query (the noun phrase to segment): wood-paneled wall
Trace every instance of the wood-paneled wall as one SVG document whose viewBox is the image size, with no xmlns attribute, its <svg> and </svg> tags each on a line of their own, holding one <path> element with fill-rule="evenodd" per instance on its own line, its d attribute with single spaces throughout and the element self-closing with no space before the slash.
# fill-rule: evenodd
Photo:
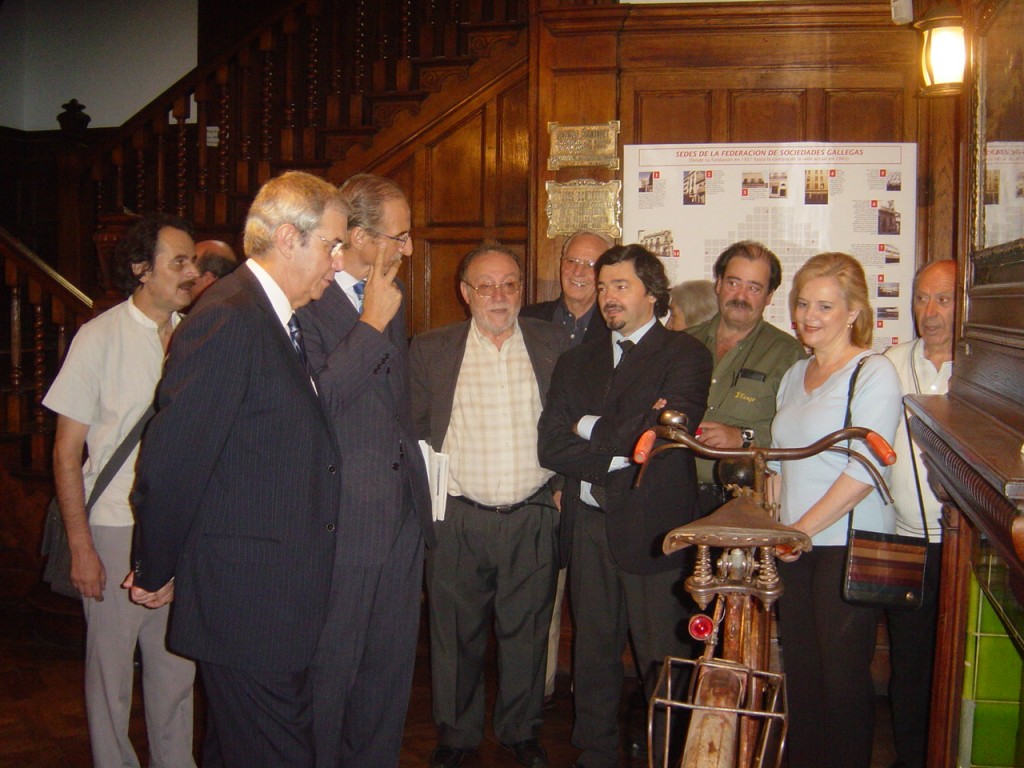
<svg viewBox="0 0 1024 768">
<path fill-rule="evenodd" d="M 549 120 L 564 124 L 621 122 L 620 144 L 794 141 L 919 142 L 918 263 L 953 256 L 956 239 L 956 99 L 919 100 L 918 37 L 912 29 L 892 24 L 889 2 L 813 3 L 772 2 L 676 5 L 627 5 L 573 6 L 569 0 L 535 0 L 535 22 L 531 26 L 531 107 L 533 111 L 532 244 L 535 257 L 533 287 L 539 300 L 557 295 L 557 257 L 560 241 L 546 238 L 545 183 L 584 177 L 606 181 L 617 172 L 590 167 L 546 171 Z"/>
<path fill-rule="evenodd" d="M 407 322 L 412 333 L 464 319 L 467 315 L 458 294 L 456 272 L 462 256 L 485 241 L 501 243 L 526 258 L 528 234 L 529 146 L 527 69 L 525 63 L 510 70 L 414 140 L 369 170 L 391 178 L 411 195 L 414 255 L 403 263 L 401 278 L 407 286 Z M 327 176 L 340 183 L 350 170 L 336 165 Z"/>
</svg>

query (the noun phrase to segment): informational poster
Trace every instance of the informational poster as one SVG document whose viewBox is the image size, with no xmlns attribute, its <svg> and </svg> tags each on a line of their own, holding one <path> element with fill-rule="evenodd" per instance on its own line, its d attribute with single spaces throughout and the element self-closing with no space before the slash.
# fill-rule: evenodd
<svg viewBox="0 0 1024 768">
<path fill-rule="evenodd" d="M 1024 236 L 1024 142 L 987 142 L 985 156 L 985 174 L 983 192 L 983 201 L 985 213 L 985 245 L 990 246 L 1015 240 Z"/>
<path fill-rule="evenodd" d="M 916 195 L 916 145 L 911 143 L 759 143 L 692 145 L 628 145 L 624 148 L 623 179 L 623 243 L 639 242 L 663 259 L 672 285 L 688 280 L 713 279 L 713 264 L 720 253 L 733 242 L 750 239 L 762 242 L 778 255 L 783 267 L 783 281 L 764 317 L 782 329 L 791 330 L 788 300 L 793 273 L 812 255 L 825 251 L 843 251 L 857 258 L 865 268 L 875 325 L 874 345 L 878 350 L 912 338 L 911 292 L 915 265 Z"/>
</svg>

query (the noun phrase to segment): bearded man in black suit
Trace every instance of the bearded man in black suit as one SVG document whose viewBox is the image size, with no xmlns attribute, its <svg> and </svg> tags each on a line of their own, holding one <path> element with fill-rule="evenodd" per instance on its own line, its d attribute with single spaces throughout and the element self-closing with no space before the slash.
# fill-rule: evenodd
<svg viewBox="0 0 1024 768">
<path fill-rule="evenodd" d="M 575 623 L 574 688 L 576 718 L 572 742 L 582 750 L 576 765 L 587 768 L 616 768 L 619 763 L 618 711 L 623 675 L 621 660 L 628 632 L 632 637 L 649 697 L 664 657 L 693 655 L 682 638 L 688 610 L 681 601 L 682 553 L 668 557 L 660 553 L 665 534 L 696 516 L 696 477 L 693 456 L 685 451 L 668 451 L 637 489 L 632 486 L 638 468 L 629 461 L 636 440 L 666 406 L 685 413 L 691 425 L 699 424 L 705 410 L 712 366 L 709 351 L 688 334 L 667 330 L 657 319 L 668 311 L 669 291 L 664 267 L 656 257 L 638 244 L 610 248 L 596 261 L 598 305 L 611 333 L 611 339 L 580 345 L 559 358 L 538 428 L 540 464 L 565 476 L 559 547 L 569 559 L 570 594 Z"/>
</svg>

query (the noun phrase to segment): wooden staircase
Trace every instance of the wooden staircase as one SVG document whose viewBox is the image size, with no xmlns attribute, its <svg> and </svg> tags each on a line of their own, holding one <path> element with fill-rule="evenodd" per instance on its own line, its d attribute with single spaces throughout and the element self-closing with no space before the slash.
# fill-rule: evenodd
<svg viewBox="0 0 1024 768">
<path fill-rule="evenodd" d="M 338 182 L 357 171 L 373 169 L 431 126 L 435 128 L 493 81 L 525 70 L 527 55 L 527 0 L 302 0 L 286 4 L 267 24 L 210 64 L 186 75 L 118 129 L 105 129 L 76 144 L 72 131 L 67 131 L 71 157 L 60 160 L 58 233 L 47 241 L 58 243 L 57 252 L 37 255 L 0 228 L 0 255 L 5 277 L 0 296 L 6 310 L 0 321 L 0 494 L 4 499 L 0 525 L 0 573 L 15 593 L 37 584 L 38 548 L 45 502 L 52 492 L 51 457 L 54 419 L 40 404 L 78 327 L 119 299 L 110 289 L 107 266 L 116 240 L 138 212 L 167 211 L 194 221 L 198 238 L 216 237 L 240 245 L 242 225 L 251 200 L 263 181 L 287 169 L 305 169 Z M 57 271 L 63 266 L 100 286 L 95 302 Z"/>
<path fill-rule="evenodd" d="M 66 166 L 80 171 L 82 178 L 65 178 L 61 194 L 75 198 L 84 230 L 94 232 L 89 253 L 60 253 L 50 263 L 94 264 L 106 293 L 96 311 L 119 299 L 111 294 L 106 264 L 117 238 L 135 212 L 167 211 L 192 220 L 200 237 L 216 237 L 237 243 L 250 201 L 263 181 L 287 169 L 305 169 L 338 181 L 394 152 L 423 126 L 443 118 L 485 82 L 526 62 L 526 0 L 302 0 L 288 4 L 269 22 L 211 64 L 185 75 L 97 147 L 84 146 L 79 161 Z M 5 406 L 0 428 L 0 439 L 22 443 L 20 471 L 47 474 L 52 423 L 40 401 L 53 378 L 73 332 L 94 313 L 91 300 L 4 231 L 0 230 L 0 257 L 4 264 L 9 323 L 0 323 Z"/>
<path fill-rule="evenodd" d="M 336 179 L 367 168 L 367 151 L 387 152 L 377 137 L 403 115 L 418 116 L 428 101 L 452 108 L 460 97 L 451 84 L 469 81 L 487 58 L 502 54 L 504 69 L 526 60 L 526 1 L 522 0 L 302 0 L 288 4 L 263 28 L 206 67 L 189 73 L 121 127 L 109 143 L 83 158 L 82 209 L 91 209 L 96 220 L 109 212 L 165 210 L 192 220 L 201 234 L 236 241 L 246 210 L 259 185 L 286 169 L 303 169 Z M 353 146 L 361 149 L 358 168 L 346 161 Z"/>
</svg>

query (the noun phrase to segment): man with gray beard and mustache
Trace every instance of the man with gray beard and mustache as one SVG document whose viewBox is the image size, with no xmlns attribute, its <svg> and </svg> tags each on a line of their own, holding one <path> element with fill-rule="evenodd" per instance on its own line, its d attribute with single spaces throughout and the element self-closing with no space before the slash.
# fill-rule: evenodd
<svg viewBox="0 0 1024 768">
<path fill-rule="evenodd" d="M 710 320 L 686 330 L 711 350 L 714 364 L 705 420 L 700 423 L 698 439 L 714 448 L 736 448 L 770 444 L 770 428 L 776 407 L 776 395 L 782 376 L 792 364 L 806 356 L 802 346 L 795 338 L 766 322 L 763 315 L 781 281 L 781 265 L 776 255 L 764 245 L 753 241 L 741 241 L 731 245 L 720 254 L 714 266 L 715 288 L 719 311 Z M 715 473 L 715 461 L 697 458 L 698 498 L 701 514 L 708 514 L 726 501 L 726 494 Z"/>
<path fill-rule="evenodd" d="M 435 523 L 437 544 L 428 551 L 426 568 L 430 613 L 433 714 L 440 741 L 429 757 L 430 768 L 457 768 L 485 737 L 484 664 L 492 623 L 498 646 L 498 690 L 493 713 L 493 733 L 519 764 L 531 768 L 545 768 L 549 762 L 538 737 L 541 724 L 548 635 L 558 569 L 558 515 L 549 485 L 555 474 L 538 463 L 538 421 L 557 359 L 569 347 L 569 335 L 550 321 L 519 317 L 523 274 L 518 255 L 502 245 L 484 245 L 465 255 L 458 269 L 460 293 L 471 314 L 470 320 L 434 329 L 415 337 L 410 348 L 410 387 L 414 427 L 419 437 L 450 457 L 447 485 L 449 495 L 443 518 Z"/>
</svg>

